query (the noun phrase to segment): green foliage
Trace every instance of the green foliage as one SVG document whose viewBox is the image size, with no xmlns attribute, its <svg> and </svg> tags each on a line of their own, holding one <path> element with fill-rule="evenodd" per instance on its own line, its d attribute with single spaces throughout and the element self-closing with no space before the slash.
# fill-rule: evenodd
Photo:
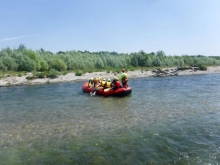
<svg viewBox="0 0 220 165">
<path fill-rule="evenodd" d="M 68 73 L 68 71 L 65 71 L 61 74 L 63 75 L 67 75 Z"/>
<path fill-rule="evenodd" d="M 82 76 L 82 73 L 78 71 L 74 74 L 77 76 Z"/>
<path fill-rule="evenodd" d="M 16 49 L 5 48 L 0 51 L 0 70 L 9 72 L 10 71 L 24 71 L 28 72 L 37 71 L 49 73 L 51 69 L 62 72 L 66 73 L 69 71 L 75 71 L 79 70 L 82 71 L 75 74 L 79 75 L 83 73 L 90 72 L 88 73 L 99 71 L 116 72 L 121 73 L 121 68 L 125 68 L 128 70 L 133 70 L 141 67 L 145 68 L 156 67 L 178 67 L 191 66 L 193 65 L 202 67 L 202 70 L 206 68 L 202 66 L 207 66 L 220 65 L 220 57 L 208 57 L 200 55 L 194 56 L 185 55 L 181 56 L 168 56 L 162 51 L 147 53 L 141 50 L 141 51 L 128 54 L 114 52 L 100 51 L 102 52 L 76 51 L 68 51 L 64 52 L 60 51 L 55 54 L 49 51 L 42 49 L 35 51 L 28 49 L 22 44 Z M 45 75 L 39 75 L 40 78 Z"/>
<path fill-rule="evenodd" d="M 45 77 L 52 78 L 57 78 L 59 76 L 60 72 L 58 72 L 58 71 L 54 69 L 50 69 L 49 71 L 42 72 L 38 72 L 34 71 L 33 74 L 33 76 L 31 77 L 27 77 L 27 79 L 32 80 L 32 79 L 41 78 L 47 78 Z"/>
<path fill-rule="evenodd" d="M 202 70 L 207 70 L 207 67 L 203 65 L 198 65 L 199 69 Z"/>
<path fill-rule="evenodd" d="M 33 76 L 27 76 L 26 79 L 28 80 L 32 80 L 36 78 Z"/>
<path fill-rule="evenodd" d="M 47 75 L 47 77 L 52 78 L 57 78 L 59 76 L 59 72 L 57 70 L 53 69 L 51 69 Z"/>
<path fill-rule="evenodd" d="M 18 65 L 17 64 L 14 58 L 13 59 L 10 55 L 10 53 L 13 51 L 7 48 L 5 49 L 3 49 L 0 53 L 0 70 L 7 71 L 17 70 Z"/>
<path fill-rule="evenodd" d="M 26 49 L 25 45 L 24 44 L 20 44 L 18 48 L 19 51 L 25 51 Z"/>
<path fill-rule="evenodd" d="M 38 78 L 46 78 L 48 74 L 45 72 L 40 72 L 33 74 Z"/>
<path fill-rule="evenodd" d="M 22 77 L 22 73 L 18 73 L 18 77 Z"/>
<path fill-rule="evenodd" d="M 49 69 L 49 65 L 48 64 L 44 59 L 40 59 L 40 67 L 41 65 L 40 71 L 47 71 Z"/>
<path fill-rule="evenodd" d="M 30 72 L 36 70 L 36 63 L 27 56 L 22 56 L 19 60 L 18 67 L 18 71 L 26 71 Z"/>
<path fill-rule="evenodd" d="M 98 68 L 104 68 L 104 64 L 101 58 L 98 58 L 96 61 L 95 66 Z"/>
<path fill-rule="evenodd" d="M 26 56 L 30 58 L 35 64 L 35 68 L 36 70 L 40 70 L 41 68 L 41 64 L 37 53 L 31 50 L 29 50 L 25 49 L 24 52 L 24 56 Z"/>
<path fill-rule="evenodd" d="M 63 71 L 67 69 L 67 66 L 63 60 L 56 58 L 58 59 L 54 59 L 52 66 L 52 68 L 58 71 Z"/>
<path fill-rule="evenodd" d="M 162 62 L 158 56 L 155 56 L 153 59 L 152 65 L 156 67 L 161 66 Z"/>
<path fill-rule="evenodd" d="M 4 56 L 6 57 L 1 57 L 2 60 L 1 61 L 3 62 L 4 70 L 8 71 L 9 70 L 17 70 L 18 65 L 16 63 L 14 59 L 9 56 Z"/>
</svg>

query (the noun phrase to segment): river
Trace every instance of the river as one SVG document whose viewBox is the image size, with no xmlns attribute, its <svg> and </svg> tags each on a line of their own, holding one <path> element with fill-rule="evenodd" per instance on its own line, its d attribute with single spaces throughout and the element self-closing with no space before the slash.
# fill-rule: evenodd
<svg viewBox="0 0 220 165">
<path fill-rule="evenodd" d="M 95 165 L 130 164 L 134 165 L 151 164 L 220 164 L 220 74 L 206 74 L 204 75 L 179 76 L 169 77 L 154 77 L 130 79 L 129 84 L 133 90 L 131 95 L 122 98 L 114 97 L 91 96 L 87 93 L 83 93 L 81 89 L 83 82 L 73 82 L 50 84 L 4 87 L 0 87 L 0 165 L 14 164 L 19 165 L 70 164 Z"/>
</svg>

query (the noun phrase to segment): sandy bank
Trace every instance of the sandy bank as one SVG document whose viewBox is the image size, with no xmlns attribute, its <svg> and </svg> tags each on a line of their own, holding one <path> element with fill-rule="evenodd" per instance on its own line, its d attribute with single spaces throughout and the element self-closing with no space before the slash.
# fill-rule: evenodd
<svg viewBox="0 0 220 165">
<path fill-rule="evenodd" d="M 31 76 L 31 73 L 28 73 L 27 75 L 19 77 L 17 76 L 8 77 L 0 79 L 0 87 L 18 85 L 30 85 L 35 84 L 54 83 L 64 82 L 73 81 L 86 81 L 90 79 L 92 77 L 97 77 L 104 78 L 108 79 L 108 78 L 112 79 L 113 77 L 118 76 L 119 78 L 119 74 L 113 73 L 99 72 L 95 72 L 93 73 L 88 73 L 84 74 L 81 76 L 76 76 L 75 73 L 69 73 L 65 75 L 61 75 L 57 78 L 54 79 L 46 78 L 41 79 L 41 78 L 36 79 L 32 80 L 27 80 L 26 77 Z M 216 67 L 207 67 L 209 68 L 205 71 L 203 71 L 197 70 L 197 71 L 189 69 L 187 70 L 178 71 L 177 74 L 178 75 L 184 75 L 203 74 L 207 74 L 220 73 L 220 66 Z M 129 77 L 129 78 L 133 78 L 146 77 L 155 76 L 155 74 L 151 71 L 153 70 L 148 71 L 144 71 L 138 70 L 136 71 L 128 71 L 127 73 Z M 169 68 L 172 69 L 176 69 L 174 68 Z"/>
</svg>

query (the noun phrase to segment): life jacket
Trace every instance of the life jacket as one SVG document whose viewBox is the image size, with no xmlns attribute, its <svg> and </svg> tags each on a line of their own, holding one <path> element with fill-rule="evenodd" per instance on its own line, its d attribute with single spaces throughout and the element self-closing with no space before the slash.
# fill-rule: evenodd
<svg viewBox="0 0 220 165">
<path fill-rule="evenodd" d="M 101 81 L 101 86 L 104 87 L 106 83 L 106 81 Z"/>
<path fill-rule="evenodd" d="M 116 81 L 115 83 L 115 87 L 118 88 L 122 87 L 121 86 L 120 81 Z"/>
<path fill-rule="evenodd" d="M 105 88 L 110 88 L 111 86 L 111 82 L 107 81 L 105 85 Z"/>
</svg>

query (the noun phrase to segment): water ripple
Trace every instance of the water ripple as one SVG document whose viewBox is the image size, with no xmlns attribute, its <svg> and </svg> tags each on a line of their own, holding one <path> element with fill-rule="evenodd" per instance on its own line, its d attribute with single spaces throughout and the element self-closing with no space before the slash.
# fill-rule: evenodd
<svg viewBox="0 0 220 165">
<path fill-rule="evenodd" d="M 131 79 L 129 82 L 133 89 L 131 96 L 121 98 L 96 96 L 92 97 L 88 94 L 82 92 L 81 89 L 82 82 L 73 82 L 58 84 L 49 84 L 30 86 L 24 86 L 5 88 L 0 88 L 0 146 L 2 149 L 0 152 L 0 164 L 110 164 L 172 164 L 176 163 L 181 164 L 217 164 L 220 160 L 220 133 L 219 129 L 220 113 L 220 90 L 219 86 L 220 74 L 214 74 L 212 75 L 204 75 L 156 78 L 145 78 Z"/>
</svg>

